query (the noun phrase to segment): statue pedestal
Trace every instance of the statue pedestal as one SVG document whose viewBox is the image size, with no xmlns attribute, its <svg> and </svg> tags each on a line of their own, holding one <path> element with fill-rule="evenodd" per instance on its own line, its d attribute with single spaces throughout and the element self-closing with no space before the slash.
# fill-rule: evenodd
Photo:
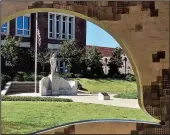
<svg viewBox="0 0 170 135">
<path fill-rule="evenodd" d="M 41 96 L 51 96 L 68 95 L 77 95 L 78 90 L 78 86 L 77 81 L 71 81 L 65 80 L 65 79 L 58 76 L 58 74 L 54 74 L 56 73 L 52 74 L 48 75 L 50 76 L 44 77 L 39 81 L 39 85 L 40 91 Z"/>
<path fill-rule="evenodd" d="M 59 91 L 60 79 L 58 75 L 54 73 L 55 74 L 50 74 L 49 77 L 51 81 L 51 83 L 52 95 L 56 96 L 59 95 Z"/>
<path fill-rule="evenodd" d="M 51 90 L 50 89 L 52 88 L 49 87 L 51 82 L 49 77 L 43 77 L 39 82 L 40 95 L 43 96 L 48 96 L 46 95 L 50 96 L 51 94 Z"/>
</svg>

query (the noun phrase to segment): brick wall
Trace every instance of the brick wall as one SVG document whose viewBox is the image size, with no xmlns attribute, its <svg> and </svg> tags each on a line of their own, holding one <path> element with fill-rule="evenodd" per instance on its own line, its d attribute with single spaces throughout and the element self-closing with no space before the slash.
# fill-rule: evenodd
<svg viewBox="0 0 170 135">
<path fill-rule="evenodd" d="M 82 45 L 86 45 L 86 21 L 84 21 L 84 20 L 80 18 L 76 18 L 75 21 L 75 38 L 80 42 L 81 42 Z"/>
</svg>

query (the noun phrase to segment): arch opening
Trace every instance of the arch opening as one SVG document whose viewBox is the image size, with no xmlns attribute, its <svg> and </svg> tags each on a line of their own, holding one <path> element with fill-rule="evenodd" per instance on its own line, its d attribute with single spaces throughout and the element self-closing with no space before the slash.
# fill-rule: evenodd
<svg viewBox="0 0 170 135">
<path fill-rule="evenodd" d="M 142 90 L 140 81 L 140 74 L 138 73 L 137 66 L 136 67 L 135 62 L 132 57 L 130 51 L 127 47 L 128 43 L 122 39 L 121 40 L 121 36 L 116 35 L 116 32 L 112 31 L 106 26 L 104 25 L 100 22 L 94 19 L 79 13 L 67 10 L 60 9 L 48 8 L 38 8 L 34 9 L 30 9 L 22 11 L 20 11 L 9 16 L 5 18 L 2 18 L 1 24 L 3 24 L 21 15 L 32 13 L 41 12 L 52 12 L 63 13 L 73 15 L 77 17 L 81 18 L 90 22 L 98 26 L 104 30 L 112 36 L 119 44 L 123 49 L 127 55 L 128 59 L 129 57 L 130 62 L 132 65 L 133 70 L 137 79 L 137 81 L 138 91 L 140 95 L 139 98 L 139 103 L 142 109 L 143 109 L 142 92 L 141 94 Z"/>
<path fill-rule="evenodd" d="M 18 12 L 12 15 L 2 19 L 2 23 L 0 24 L 3 24 L 8 21 L 13 19 L 21 15 L 27 14 L 29 13 L 46 12 L 50 12 L 63 13 L 73 15 L 75 16 L 91 22 L 95 24 L 104 30 L 112 36 L 120 45 L 123 49 L 127 55 L 127 58 L 128 56 L 130 62 L 132 65 L 133 70 L 135 74 L 137 81 L 138 90 L 139 96 L 138 98 L 140 107 L 145 111 L 143 104 L 143 97 L 141 85 L 140 80 L 140 76 L 138 72 L 137 67 L 135 64 L 135 62 L 132 57 L 130 51 L 126 46 L 127 43 L 122 39 L 121 38 L 120 36 L 116 35 L 116 32 L 111 31 L 108 27 L 103 24 L 103 23 L 91 18 L 81 14 L 71 11 L 59 9 L 47 8 L 39 8 L 35 9 L 31 9 Z"/>
</svg>

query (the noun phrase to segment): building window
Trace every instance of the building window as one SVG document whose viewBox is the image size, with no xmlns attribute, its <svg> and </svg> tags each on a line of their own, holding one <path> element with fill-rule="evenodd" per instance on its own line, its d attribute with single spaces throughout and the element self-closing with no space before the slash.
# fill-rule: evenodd
<svg viewBox="0 0 170 135">
<path fill-rule="evenodd" d="M 63 25 L 62 30 L 62 39 L 66 39 L 66 34 L 67 36 L 66 29 L 67 29 L 66 20 L 67 17 L 65 16 L 63 16 L 63 22 L 61 23 L 63 23 L 62 27 Z"/>
<path fill-rule="evenodd" d="M 1 30 L 1 34 L 5 35 L 9 34 L 9 23 L 6 23 L 2 25 Z"/>
<path fill-rule="evenodd" d="M 73 35 L 74 31 L 73 27 L 73 23 L 74 21 L 72 17 L 69 17 L 69 26 L 68 39 L 73 39 L 74 38 Z"/>
<path fill-rule="evenodd" d="M 11 62 L 5 61 L 5 65 L 9 67 L 13 66 L 9 63 Z"/>
<path fill-rule="evenodd" d="M 66 59 L 58 59 L 58 63 L 57 61 L 58 65 L 57 63 L 58 67 L 58 71 L 62 73 L 67 72 L 68 72 L 68 65 L 67 67 L 68 63 L 68 60 Z"/>
<path fill-rule="evenodd" d="M 75 26 L 75 17 L 73 16 L 61 14 L 51 13 L 49 13 L 48 16 L 48 38 L 55 39 L 63 40 L 70 39 L 74 40 L 74 36 L 75 30 L 74 32 Z"/>
<path fill-rule="evenodd" d="M 64 61 L 60 61 L 60 66 L 59 67 L 60 69 L 59 70 L 60 72 L 64 72 Z"/>
<path fill-rule="evenodd" d="M 31 25 L 31 20 L 30 15 L 23 15 L 25 16 L 20 16 L 16 18 L 16 34 L 17 36 L 30 37 Z"/>
<path fill-rule="evenodd" d="M 60 26 L 61 16 L 57 15 L 56 18 L 56 38 L 59 39 L 60 37 L 60 33 L 59 35 L 60 31 Z"/>
<path fill-rule="evenodd" d="M 49 36 L 52 38 L 56 37 L 54 35 L 54 15 L 52 14 L 50 14 L 49 21 L 50 25 L 49 30 Z"/>
</svg>

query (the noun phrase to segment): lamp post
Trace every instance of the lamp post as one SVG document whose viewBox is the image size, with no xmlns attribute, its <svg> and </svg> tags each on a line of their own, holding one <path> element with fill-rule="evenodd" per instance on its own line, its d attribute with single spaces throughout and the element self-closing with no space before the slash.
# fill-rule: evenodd
<svg viewBox="0 0 170 135">
<path fill-rule="evenodd" d="M 125 65 L 125 76 L 126 74 L 126 67 L 127 57 L 124 57 Z"/>
<path fill-rule="evenodd" d="M 106 57 L 105 60 L 105 75 L 107 71 L 107 61 L 108 61 Z"/>
</svg>

